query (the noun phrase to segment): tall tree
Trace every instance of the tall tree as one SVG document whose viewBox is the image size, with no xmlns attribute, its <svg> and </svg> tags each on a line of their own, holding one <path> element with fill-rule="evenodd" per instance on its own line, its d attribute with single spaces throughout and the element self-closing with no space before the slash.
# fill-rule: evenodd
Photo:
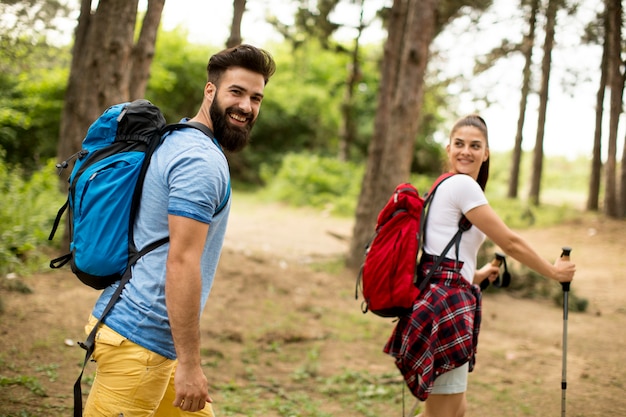
<svg viewBox="0 0 626 417">
<path fill-rule="evenodd" d="M 436 12 L 437 2 L 433 0 L 394 0 L 388 24 L 388 37 L 385 44 L 377 113 L 375 119 L 374 134 L 369 146 L 366 169 L 356 211 L 356 220 L 347 261 L 348 266 L 355 267 L 359 265 L 362 259 L 364 249 L 371 236 L 373 226 L 376 222 L 377 213 L 384 205 L 395 184 L 408 180 L 415 136 L 417 132 L 425 72 L 429 49 L 435 34 Z"/>
<path fill-rule="evenodd" d="M 63 160 L 79 151 L 83 137 L 92 121 L 96 119 L 103 110 L 113 104 L 143 96 L 147 82 L 150 66 L 154 53 L 154 44 L 160 20 L 160 16 L 165 0 L 149 0 L 147 13 L 136 46 L 133 42 L 137 17 L 138 0 L 116 0 L 100 1 L 94 13 L 91 0 L 82 0 L 72 53 L 72 59 L 61 122 L 59 143 L 57 149 L 58 160 Z M 64 247 L 69 244 L 69 228 L 65 228 Z M 139 87 L 131 88 L 131 80 L 140 83 Z"/>
<path fill-rule="evenodd" d="M 357 120 L 358 105 L 356 101 L 357 89 L 358 84 L 362 79 L 361 37 L 364 30 L 372 24 L 378 17 L 365 18 L 365 0 L 327 0 L 317 1 L 314 6 L 308 0 L 301 0 L 295 16 L 295 25 L 284 25 L 275 18 L 269 20 L 276 28 L 293 46 L 294 50 L 298 49 L 306 42 L 311 39 L 317 40 L 323 48 L 329 50 L 348 55 L 350 62 L 347 66 L 343 92 L 343 99 L 340 105 L 340 111 L 341 117 L 339 130 L 338 159 L 346 161 L 351 159 L 351 151 L 359 136 L 359 126 Z M 337 23 L 332 18 L 338 6 L 345 6 L 349 4 L 354 7 L 358 20 L 355 24 Z M 347 46 L 347 43 L 334 41 L 332 36 L 340 28 L 349 28 L 354 29 L 356 34 L 353 43 L 353 47 Z M 379 15 L 383 15 L 386 9 L 379 10 Z"/>
<path fill-rule="evenodd" d="M 364 248 L 371 237 L 372 230 L 378 213 L 397 184 L 409 179 L 411 165 L 416 138 L 418 131 L 424 91 L 424 77 L 429 57 L 429 49 L 436 35 L 468 3 L 463 1 L 409 0 L 394 0 L 387 23 L 388 36 L 385 43 L 377 110 L 374 123 L 374 133 L 368 149 L 368 159 L 356 210 L 356 219 L 349 251 L 346 262 L 349 267 L 357 267 L 362 261 Z M 491 3 L 487 1 L 473 1 L 471 6 L 485 8 Z"/>
<path fill-rule="evenodd" d="M 535 34 L 537 15 L 539 8 L 539 0 L 530 0 L 530 12 L 528 20 L 528 32 L 524 37 L 521 48 L 525 63 L 522 73 L 523 77 L 516 134 L 512 157 L 507 197 L 515 199 L 518 195 L 519 177 L 522 153 L 523 130 L 528 99 L 530 93 L 532 57 L 532 53 L 535 41 Z M 522 8 L 524 5 L 524 0 L 522 0 Z"/>
<path fill-rule="evenodd" d="M 621 55 L 621 41 L 622 9 L 620 0 L 606 0 L 608 21 L 607 30 L 608 28 L 607 39 L 609 43 L 608 62 L 609 67 L 608 72 L 608 83 L 611 89 L 610 100 L 610 113 L 608 143 L 608 153 L 605 168 L 605 180 L 604 213 L 611 217 L 618 217 L 618 207 L 616 175 L 617 136 L 619 124 L 619 118 L 622 111 L 622 98 L 624 83 L 624 76 L 621 69 L 622 64 Z"/>
<path fill-rule="evenodd" d="M 241 30 L 241 24 L 243 16 L 246 6 L 246 0 L 233 0 L 233 16 L 229 38 L 227 39 L 226 46 L 228 48 L 236 46 L 242 43 Z"/>
<path fill-rule="evenodd" d="M 165 0 L 148 0 L 148 5 L 146 13 L 144 17 L 139 38 L 132 49 L 132 54 L 129 87 L 129 99 L 132 100 L 142 98 L 145 93 L 150 74 L 150 69 L 155 53 L 155 49 L 157 33 L 160 22 Z"/>
<path fill-rule="evenodd" d="M 69 78 L 60 128 L 60 138 L 57 151 L 59 159 L 64 159 L 80 149 L 82 139 L 91 122 L 108 106 L 143 95 L 152 59 L 161 12 L 165 0 L 150 0 L 139 38 L 135 46 L 134 39 L 138 0 L 111 0 L 98 2 L 97 8 L 92 11 L 92 0 L 82 0 L 78 22 L 76 27 Z M 131 89 L 131 82 L 136 82 L 140 85 Z"/>
<path fill-rule="evenodd" d="M 543 49 L 543 56 L 541 70 L 541 76 L 542 78 L 539 97 L 539 104 L 537 128 L 535 146 L 533 154 L 533 165 L 529 195 L 530 202 L 535 205 L 539 205 L 540 191 L 540 186 L 543 168 L 543 157 L 544 159 L 543 146 L 548 99 L 549 85 L 549 81 L 552 61 L 551 56 L 554 43 L 554 38 L 556 22 L 556 16 L 561 0 L 549 0 L 546 13 L 545 38 Z"/>
<path fill-rule="evenodd" d="M 596 33 L 587 35 L 587 41 L 591 42 L 595 40 L 601 39 L 603 52 L 602 53 L 600 68 L 601 75 L 596 97 L 594 136 L 588 194 L 586 209 L 592 211 L 598 211 L 602 168 L 602 125 L 604 104 L 608 75 L 608 62 L 609 46 L 610 42 L 608 38 L 609 31 L 608 26 L 609 19 L 606 6 L 599 19 L 602 23 L 602 32 L 599 37 Z"/>
<path fill-rule="evenodd" d="M 363 31 L 366 26 L 364 23 L 364 8 L 365 0 L 360 0 L 360 6 L 359 23 L 357 29 L 357 35 L 354 40 L 354 46 L 350 53 L 351 60 L 347 76 L 346 85 L 343 101 L 341 105 L 341 112 L 342 116 L 340 133 L 339 152 L 339 160 L 346 161 L 350 160 L 350 151 L 353 144 L 357 138 L 357 129 L 355 113 L 355 91 L 359 82 L 362 77 L 361 71 L 360 54 L 360 41 Z"/>
<path fill-rule="evenodd" d="M 1 158 L 11 164 L 19 164 L 28 173 L 41 167 L 41 163 L 56 155 L 56 147 L 59 130 L 59 116 L 63 103 L 63 96 L 65 89 L 64 69 L 69 65 L 70 56 L 68 47 L 57 45 L 57 40 L 63 38 L 65 33 L 60 22 L 71 23 L 71 19 L 64 17 L 71 14 L 72 8 L 61 1 L 53 0 L 0 1 L 0 148 Z"/>
</svg>

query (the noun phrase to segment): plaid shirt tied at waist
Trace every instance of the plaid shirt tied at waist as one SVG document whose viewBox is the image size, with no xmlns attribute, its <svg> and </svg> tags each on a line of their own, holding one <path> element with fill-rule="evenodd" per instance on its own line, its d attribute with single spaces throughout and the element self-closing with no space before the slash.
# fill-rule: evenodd
<svg viewBox="0 0 626 417">
<path fill-rule="evenodd" d="M 460 274 L 462 263 L 446 258 L 431 279 L 430 284 L 414 303 L 412 314 L 399 319 L 390 338 L 384 348 L 384 352 L 394 357 L 397 366 L 414 396 L 423 401 L 428 397 L 435 379 L 439 375 L 469 362 L 469 372 L 473 370 L 481 318 L 481 295 L 479 287 L 468 283 Z M 421 264 L 424 277 L 434 264 L 434 257 L 426 255 Z"/>
</svg>

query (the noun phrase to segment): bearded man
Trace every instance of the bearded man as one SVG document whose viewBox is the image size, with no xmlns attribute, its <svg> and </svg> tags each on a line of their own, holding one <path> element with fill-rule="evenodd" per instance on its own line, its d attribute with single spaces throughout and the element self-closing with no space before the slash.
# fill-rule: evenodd
<svg viewBox="0 0 626 417">
<path fill-rule="evenodd" d="M 275 62 L 269 53 L 249 45 L 239 45 L 211 56 L 207 65 L 208 80 L 203 91 L 203 101 L 196 116 L 182 121 L 203 124 L 214 135 L 208 135 L 195 128 L 181 128 L 168 133 L 152 158 L 146 175 L 139 209 L 134 228 L 135 245 L 140 249 L 169 235 L 169 242 L 146 254 L 132 268 L 132 278 L 124 287 L 121 296 L 98 326 L 93 357 L 97 367 L 95 379 L 85 406 L 84 416 L 168 417 L 181 416 L 213 416 L 207 378 L 201 366 L 200 345 L 200 317 L 209 296 L 221 252 L 230 209 L 230 172 L 223 149 L 233 152 L 243 149 L 249 141 L 250 132 L 259 114 L 265 86 L 275 71 Z M 89 335 L 118 286 L 116 282 L 103 291 L 94 308 L 85 329 Z"/>
</svg>

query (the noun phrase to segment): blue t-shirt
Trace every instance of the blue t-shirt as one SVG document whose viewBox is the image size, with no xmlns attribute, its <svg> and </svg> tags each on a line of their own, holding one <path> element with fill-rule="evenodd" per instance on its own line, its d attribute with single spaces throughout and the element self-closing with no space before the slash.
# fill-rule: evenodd
<svg viewBox="0 0 626 417">
<path fill-rule="evenodd" d="M 145 179 L 142 197 L 134 228 L 136 245 L 138 249 L 169 235 L 168 226 L 168 215 L 184 216 L 210 225 L 201 261 L 202 289 L 200 314 L 204 308 L 211 289 L 222 248 L 230 209 L 230 198 L 223 210 L 214 216 L 215 211 L 228 196 L 230 185 L 229 167 L 225 156 L 217 144 L 201 132 L 192 127 L 171 132 L 153 155 Z M 132 277 L 123 290 L 120 298 L 103 320 L 105 324 L 133 342 L 170 359 L 175 359 L 176 355 L 165 302 L 166 261 L 170 243 L 166 243 L 141 258 L 133 267 Z M 117 283 L 104 290 L 93 310 L 93 316 L 99 317 L 117 287 Z"/>
</svg>

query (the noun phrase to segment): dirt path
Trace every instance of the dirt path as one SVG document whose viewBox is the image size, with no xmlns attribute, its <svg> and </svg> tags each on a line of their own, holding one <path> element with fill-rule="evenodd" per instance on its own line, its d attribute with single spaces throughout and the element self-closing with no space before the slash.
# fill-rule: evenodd
<svg viewBox="0 0 626 417">
<path fill-rule="evenodd" d="M 626 399 L 623 395 L 625 380 L 620 365 L 626 343 L 626 333 L 622 330 L 626 324 L 626 292 L 623 281 L 626 223 L 590 218 L 578 223 L 543 229 L 520 231 L 547 259 L 556 259 L 560 254 L 562 244 L 573 247 L 572 257 L 577 264 L 578 272 L 572 287 L 577 295 L 590 300 L 587 313 L 570 313 L 568 323 L 568 345 L 567 358 L 568 388 L 566 392 L 571 416 L 626 416 Z M 470 413 L 474 416 L 500 416 L 499 397 L 517 397 L 523 405 L 525 395 L 534 398 L 534 392 L 552 393 L 540 397 L 540 402 L 527 405 L 530 410 L 546 410 L 539 415 L 555 415 L 560 409 L 562 369 L 562 345 L 563 323 L 562 310 L 549 301 L 519 299 L 503 292 L 487 295 L 484 303 L 485 319 L 481 333 L 480 358 L 473 379 L 479 379 L 470 388 Z M 252 253 L 260 253 L 279 258 L 284 266 L 290 261 L 306 262 L 319 257 L 335 256 L 348 250 L 347 242 L 334 237 L 351 235 L 353 225 L 351 221 L 326 218 L 319 213 L 284 209 L 278 204 L 234 212 L 227 240 L 227 247 Z M 524 405 L 512 415 L 522 415 Z M 384 366 L 384 362 L 375 361 L 378 366 Z"/>
<path fill-rule="evenodd" d="M 218 276 L 203 321 L 203 350 L 218 415 L 280 417 L 287 415 L 277 407 L 263 406 L 263 401 L 295 403 L 301 392 L 318 406 L 320 414 L 302 412 L 301 416 L 357 417 L 374 415 L 399 417 L 402 407 L 399 387 L 393 397 L 370 401 L 367 413 L 337 396 L 331 396 L 319 390 L 321 382 L 347 374 L 364 372 L 385 382 L 392 374 L 395 388 L 402 386 L 391 360 L 380 352 L 394 323 L 361 312 L 354 298 L 354 272 L 313 272 L 310 262 L 340 258 L 348 248 L 345 238 L 352 233 L 352 222 L 307 210 L 293 210 L 277 204 L 251 205 L 244 201 L 234 206 Z M 626 416 L 625 376 L 621 365 L 626 344 L 626 292 L 622 284 L 625 223 L 589 219 L 576 224 L 522 232 L 546 258 L 557 258 L 561 245 L 571 245 L 579 269 L 573 287 L 577 294 L 589 300 L 588 312 L 569 314 L 567 412 L 568 417 Z M 26 280 L 33 294 L 3 293 L 4 313 L 0 315 L 0 380 L 35 376 L 48 396 L 40 397 L 27 383 L 0 385 L 0 416 L 69 416 L 71 408 L 71 388 L 82 362 L 82 350 L 66 345 L 66 340 L 82 340 L 82 326 L 98 293 L 79 284 L 67 271 L 30 277 Z M 484 317 L 476 371 L 470 377 L 468 417 L 559 416 L 561 396 L 562 310 L 551 301 L 520 299 L 503 290 L 484 296 Z M 248 411 L 232 412 L 231 391 L 223 387 L 236 387 L 246 393 Z M 298 379 L 304 373 L 312 378 Z"/>
</svg>

